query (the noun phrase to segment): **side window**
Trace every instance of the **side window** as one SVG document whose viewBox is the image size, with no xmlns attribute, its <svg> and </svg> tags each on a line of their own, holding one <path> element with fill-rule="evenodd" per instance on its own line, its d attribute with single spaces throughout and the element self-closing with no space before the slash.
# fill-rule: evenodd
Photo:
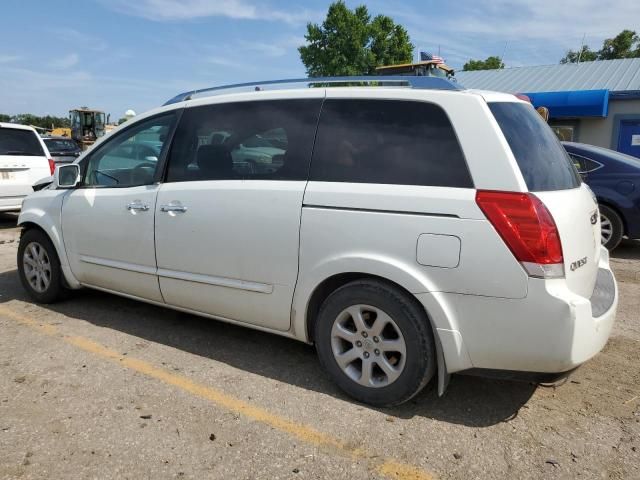
<svg viewBox="0 0 640 480">
<path fill-rule="evenodd" d="M 572 162 L 580 174 L 585 174 L 596 170 L 603 166 L 602 164 L 585 157 L 575 154 L 569 153 Z"/>
<path fill-rule="evenodd" d="M 133 126 L 109 140 L 93 153 L 89 159 L 84 182 L 84 186 L 123 187 L 145 185 L 153 183 L 163 149 L 167 146 L 167 140 L 176 116 L 172 113 L 144 121 Z"/>
<path fill-rule="evenodd" d="M 171 151 L 167 176 L 167 182 L 211 180 L 306 180 L 311 156 L 321 99 L 303 99 L 247 102 L 210 105 L 186 109 L 178 127 Z"/>
<path fill-rule="evenodd" d="M 322 110 L 312 162 L 310 179 L 317 181 L 438 186 L 471 188 L 473 184 L 463 154 L 452 125 L 442 108 L 436 105 L 422 102 L 361 99 L 350 100 L 332 99 L 325 101 Z"/>
<path fill-rule="evenodd" d="M 569 153 L 569 156 L 574 166 L 579 173 L 582 174 L 586 173 L 587 168 L 585 164 L 584 158 L 573 154 Z"/>
</svg>

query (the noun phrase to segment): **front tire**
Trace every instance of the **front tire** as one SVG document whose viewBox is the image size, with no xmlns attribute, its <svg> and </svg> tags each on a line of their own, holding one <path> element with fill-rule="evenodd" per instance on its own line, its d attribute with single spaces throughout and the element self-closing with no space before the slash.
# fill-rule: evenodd
<svg viewBox="0 0 640 480">
<path fill-rule="evenodd" d="M 416 300 L 395 286 L 376 280 L 361 280 L 349 283 L 333 292 L 324 302 L 319 312 L 314 335 L 318 356 L 321 364 L 335 383 L 346 393 L 359 401 L 379 407 L 398 405 L 409 400 L 421 390 L 436 373 L 436 358 L 433 334 L 429 321 Z"/>
<path fill-rule="evenodd" d="M 618 246 L 622 239 L 624 232 L 624 226 L 622 220 L 617 212 L 605 205 L 599 205 L 600 216 L 601 220 L 601 244 L 610 251 L 614 250 Z"/>
<path fill-rule="evenodd" d="M 30 229 L 22 234 L 18 250 L 17 262 L 20 280 L 27 293 L 38 303 L 46 304 L 55 302 L 63 296 L 64 288 L 59 259 L 56 250 L 48 236 L 43 232 L 37 229 Z"/>
</svg>

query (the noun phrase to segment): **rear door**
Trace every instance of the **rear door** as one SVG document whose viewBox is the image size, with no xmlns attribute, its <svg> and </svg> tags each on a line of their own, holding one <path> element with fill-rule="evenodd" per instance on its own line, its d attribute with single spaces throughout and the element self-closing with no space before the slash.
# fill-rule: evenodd
<svg viewBox="0 0 640 480">
<path fill-rule="evenodd" d="M 0 130 L 0 200 L 0 209 L 5 202 L 20 204 L 23 197 L 27 195 L 33 191 L 31 187 L 37 180 L 51 175 L 46 151 L 36 133 L 30 129 L 11 128 L 2 126 Z"/>
<path fill-rule="evenodd" d="M 199 106 L 185 110 L 173 143 L 166 181 L 160 188 L 156 211 L 156 252 L 160 285 L 163 297 L 168 304 L 220 317 L 284 331 L 289 328 L 291 304 L 297 276 L 300 215 L 323 90 L 318 89 L 317 98 L 258 101 Z"/>
<path fill-rule="evenodd" d="M 588 187 L 582 183 L 579 176 L 568 155 L 553 132 L 536 112 L 531 105 L 521 102 L 490 102 L 489 106 L 501 129 L 509 145 L 522 174 L 529 191 L 535 194 L 545 205 L 551 213 L 558 228 L 562 245 L 566 280 L 570 289 L 583 297 L 590 297 L 595 285 L 600 255 L 600 223 L 597 204 Z"/>
</svg>

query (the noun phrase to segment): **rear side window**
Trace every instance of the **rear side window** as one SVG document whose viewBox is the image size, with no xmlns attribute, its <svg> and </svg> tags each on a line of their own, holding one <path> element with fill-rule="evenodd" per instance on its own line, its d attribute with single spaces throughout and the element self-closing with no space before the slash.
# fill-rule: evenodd
<svg viewBox="0 0 640 480">
<path fill-rule="evenodd" d="M 44 152 L 40 143 L 36 135 L 33 131 L 13 128 L 0 128 L 0 155 L 42 156 L 44 156 Z"/>
<path fill-rule="evenodd" d="M 551 129 L 531 106 L 523 103 L 509 102 L 493 102 L 488 104 L 504 135 L 519 166 L 529 191 L 546 191 L 572 189 L 580 186 L 580 178 L 568 155 Z"/>
<path fill-rule="evenodd" d="M 303 99 L 295 100 L 258 101 L 209 105 L 187 109 L 182 116 L 171 151 L 167 176 L 167 182 L 210 180 L 303 180 L 307 179 L 321 99 Z"/>
<path fill-rule="evenodd" d="M 460 146 L 451 123 L 443 110 L 437 105 L 421 102 L 361 99 L 328 99 L 323 105 L 312 162 L 310 179 L 318 181 L 414 185 L 471 188 L 473 184 Z"/>
</svg>

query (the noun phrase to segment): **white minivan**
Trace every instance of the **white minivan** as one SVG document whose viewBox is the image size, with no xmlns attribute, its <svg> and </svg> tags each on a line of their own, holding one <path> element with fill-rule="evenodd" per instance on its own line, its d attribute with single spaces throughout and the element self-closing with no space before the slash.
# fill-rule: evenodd
<svg viewBox="0 0 640 480">
<path fill-rule="evenodd" d="M 139 116 L 105 137 L 74 164 L 58 167 L 51 185 L 26 199 L 18 222 L 23 228 L 17 259 L 22 285 L 37 302 L 57 301 L 65 289 L 88 287 L 313 343 L 324 368 L 339 387 L 358 400 L 375 405 L 396 405 L 411 398 L 436 376 L 441 394 L 452 372 L 465 372 L 544 380 L 570 371 L 600 352 L 609 337 L 617 306 L 617 289 L 606 249 L 601 247 L 597 204 L 552 132 L 531 105 L 509 94 L 465 90 L 443 79 L 419 77 L 366 78 L 353 81 L 303 80 L 303 88 L 272 89 L 265 83 L 249 92 L 215 90 L 183 94 L 167 105 Z M 243 158 L 247 145 L 252 145 L 252 158 Z"/>
<path fill-rule="evenodd" d="M 0 212 L 19 211 L 23 200 L 29 193 L 33 192 L 32 186 L 38 181 L 53 174 L 54 164 L 44 143 L 33 127 L 24 125 L 5 123 L 0 123 Z"/>
</svg>

